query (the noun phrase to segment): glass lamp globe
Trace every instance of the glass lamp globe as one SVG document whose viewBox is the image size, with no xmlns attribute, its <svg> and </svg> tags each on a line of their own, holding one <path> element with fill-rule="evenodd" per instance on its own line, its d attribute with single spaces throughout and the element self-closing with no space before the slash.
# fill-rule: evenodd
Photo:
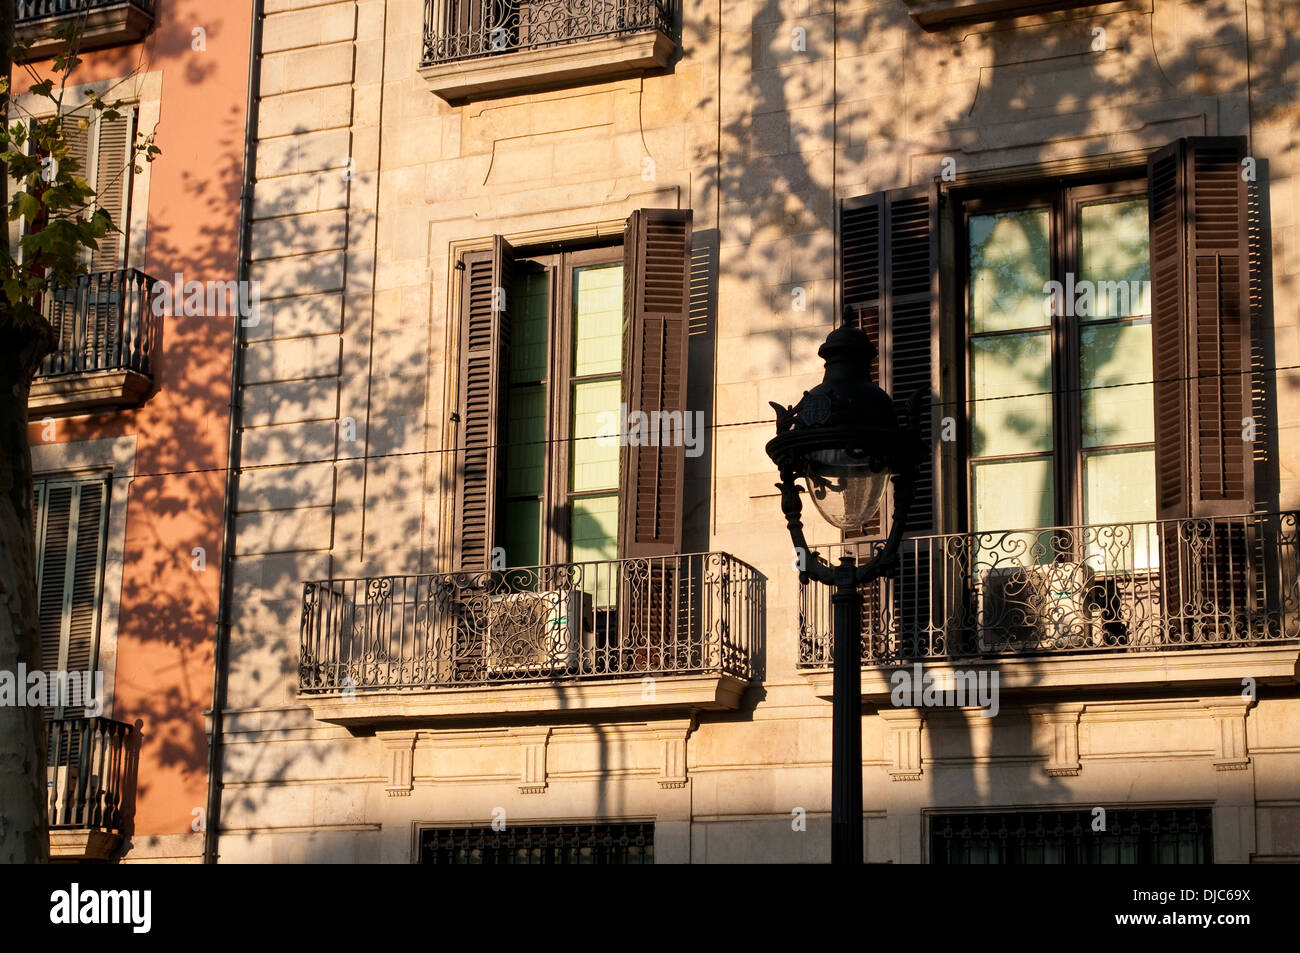
<svg viewBox="0 0 1300 953">
<path fill-rule="evenodd" d="M 821 516 L 830 524 L 844 530 L 856 529 L 869 520 L 878 508 L 890 475 L 888 468 L 872 469 L 864 452 L 839 449 L 823 449 L 810 452 L 805 459 L 804 478 L 808 492 Z"/>
</svg>

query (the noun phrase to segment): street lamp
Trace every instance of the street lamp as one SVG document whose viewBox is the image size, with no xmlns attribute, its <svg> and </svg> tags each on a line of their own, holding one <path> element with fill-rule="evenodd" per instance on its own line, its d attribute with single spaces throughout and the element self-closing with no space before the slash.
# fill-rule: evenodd
<svg viewBox="0 0 1300 953">
<path fill-rule="evenodd" d="M 901 428 L 891 397 L 871 381 L 870 367 L 877 350 L 865 332 L 844 325 L 830 333 L 817 353 L 826 362 L 824 379 L 791 408 L 770 402 L 777 414 L 777 434 L 765 448 L 779 470 L 782 507 L 796 552 L 802 556 L 801 583 L 810 578 L 833 589 L 832 863 L 862 864 L 861 685 L 861 598 L 859 587 L 892 571 L 913 493 L 915 470 L 922 448 L 917 428 L 920 393 L 911 398 L 908 429 Z M 878 509 L 887 481 L 894 483 L 894 514 L 888 539 L 869 560 L 859 566 L 846 554 L 835 567 L 808 549 L 803 529 L 801 494 L 806 490 L 823 519 L 841 530 L 861 527 Z"/>
</svg>

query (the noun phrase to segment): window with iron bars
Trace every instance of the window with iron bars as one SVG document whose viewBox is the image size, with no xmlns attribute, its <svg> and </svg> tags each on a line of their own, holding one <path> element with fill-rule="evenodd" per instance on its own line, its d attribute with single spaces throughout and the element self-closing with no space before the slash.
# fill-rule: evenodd
<svg viewBox="0 0 1300 953">
<path fill-rule="evenodd" d="M 930 862 L 936 864 L 1209 864 L 1213 862 L 1211 809 L 1207 808 L 1130 810 L 1035 811 L 936 815 L 930 821 Z"/>
<path fill-rule="evenodd" d="M 490 827 L 434 828 L 422 830 L 420 836 L 420 863 L 430 864 L 652 864 L 654 852 L 654 825 L 650 823 L 627 824 L 585 824 L 509 827 L 499 832 Z"/>
</svg>

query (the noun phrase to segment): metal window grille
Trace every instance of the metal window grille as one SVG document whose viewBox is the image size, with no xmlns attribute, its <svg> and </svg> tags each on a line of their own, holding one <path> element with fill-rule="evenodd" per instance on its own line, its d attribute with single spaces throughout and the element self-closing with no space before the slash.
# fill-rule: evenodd
<svg viewBox="0 0 1300 953">
<path fill-rule="evenodd" d="M 490 827 L 442 828 L 422 830 L 420 840 L 420 862 L 427 864 L 653 864 L 654 825 L 650 823 L 634 824 L 587 824 L 511 827 L 498 832 Z"/>
<path fill-rule="evenodd" d="M 1211 809 L 1105 810 L 1105 830 L 1093 830 L 1099 817 L 1093 810 L 1049 812 L 980 813 L 933 816 L 930 827 L 930 857 L 933 864 L 1208 864 L 1213 863 Z"/>
</svg>

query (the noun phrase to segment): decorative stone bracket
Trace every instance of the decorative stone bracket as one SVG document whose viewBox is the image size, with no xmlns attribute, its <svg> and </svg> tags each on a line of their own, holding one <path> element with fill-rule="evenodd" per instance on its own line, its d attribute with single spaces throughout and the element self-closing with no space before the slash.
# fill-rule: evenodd
<svg viewBox="0 0 1300 953">
<path fill-rule="evenodd" d="M 663 789 L 683 789 L 687 783 L 687 740 L 696 726 L 695 716 L 689 719 L 672 722 L 670 727 L 656 733 L 661 745 L 661 772 L 658 781 L 659 787 Z"/>
<path fill-rule="evenodd" d="M 543 794 L 547 789 L 547 749 L 552 730 L 548 727 L 533 733 L 524 735 L 520 738 L 521 744 L 521 776 L 518 788 L 521 794 Z"/>
<path fill-rule="evenodd" d="M 1217 771 L 1233 771 L 1244 770 L 1250 765 L 1246 728 L 1246 720 L 1249 709 L 1254 705 L 1254 699 L 1244 698 L 1238 699 L 1223 699 L 1207 700 L 1203 702 L 1213 721 L 1215 733 L 1215 755 L 1213 763 Z"/>
<path fill-rule="evenodd" d="M 1051 748 L 1043 771 L 1050 777 L 1060 777 L 1077 776 L 1081 770 L 1079 750 L 1079 723 L 1086 706 L 1082 704 L 1062 704 L 1051 706 L 1033 706 L 1029 708 L 1030 716 L 1042 720 L 1050 731 Z"/>
<path fill-rule="evenodd" d="M 892 781 L 913 781 L 921 779 L 923 772 L 921 761 L 921 735 L 925 718 L 919 709 L 881 709 L 877 713 L 885 723 L 887 732 L 886 755 L 893 759 L 886 769 Z"/>
<path fill-rule="evenodd" d="M 389 780 L 385 789 L 388 797 L 410 796 L 413 788 L 413 754 L 418 733 L 412 732 L 384 737 L 383 741 L 386 761 L 389 768 Z"/>
</svg>

